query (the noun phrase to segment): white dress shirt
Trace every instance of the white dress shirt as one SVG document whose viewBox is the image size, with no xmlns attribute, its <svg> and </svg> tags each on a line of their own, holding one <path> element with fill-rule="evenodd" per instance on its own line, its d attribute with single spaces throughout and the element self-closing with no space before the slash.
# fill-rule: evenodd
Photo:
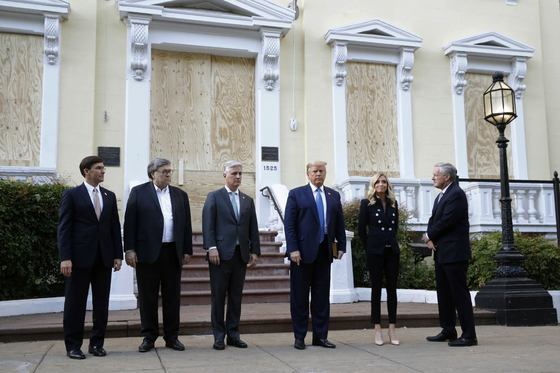
<svg viewBox="0 0 560 373">
<path fill-rule="evenodd" d="M 97 192 L 99 196 L 100 208 L 101 213 L 103 210 L 103 198 L 100 190 L 99 185 L 96 187 L 94 187 L 88 183 L 84 181 L 84 184 L 87 189 L 89 195 L 93 206 L 95 210 L 94 193 L 94 189 L 97 189 Z"/>
<path fill-rule="evenodd" d="M 317 189 L 321 189 L 321 195 L 323 203 L 324 229 L 325 235 L 327 232 L 327 205 L 325 191 L 324 185 L 323 185 L 319 188 L 318 188 L 311 183 L 309 183 L 309 185 L 313 193 L 313 197 L 316 202 L 316 200 L 318 191 L 317 190 Z"/>
<path fill-rule="evenodd" d="M 169 186 L 168 186 L 162 190 L 158 186 L 154 184 L 156 192 L 163 216 L 164 220 L 164 225 L 163 232 L 162 243 L 167 243 L 174 242 L 173 225 L 173 217 L 171 200 L 170 195 Z"/>
</svg>

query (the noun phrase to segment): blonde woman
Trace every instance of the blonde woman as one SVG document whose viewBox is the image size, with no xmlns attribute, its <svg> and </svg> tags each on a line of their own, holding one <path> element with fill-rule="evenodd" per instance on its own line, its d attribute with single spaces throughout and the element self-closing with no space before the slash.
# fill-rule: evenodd
<svg viewBox="0 0 560 373">
<path fill-rule="evenodd" d="M 400 250 L 397 242 L 398 218 L 398 205 L 391 185 L 386 175 L 379 173 L 372 177 L 366 199 L 361 200 L 359 217 L 358 234 L 366 251 L 368 268 L 372 285 L 371 308 L 371 320 L 375 325 L 375 344 L 380 346 L 384 344 L 380 322 L 380 309 L 383 274 L 385 274 L 387 297 L 387 304 L 389 320 L 389 337 L 391 344 L 396 345 L 400 344 L 395 331 L 397 303 L 396 287 L 399 269 Z"/>
</svg>

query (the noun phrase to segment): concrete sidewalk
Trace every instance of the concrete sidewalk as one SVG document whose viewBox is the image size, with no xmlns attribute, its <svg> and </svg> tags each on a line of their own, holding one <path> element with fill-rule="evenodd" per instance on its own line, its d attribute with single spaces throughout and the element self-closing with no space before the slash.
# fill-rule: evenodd
<svg viewBox="0 0 560 373">
<path fill-rule="evenodd" d="M 38 373 L 89 372 L 164 372 L 168 373 L 185 372 L 369 372 L 560 372 L 560 326 L 534 327 L 509 327 L 484 325 L 477 327 L 479 346 L 464 348 L 451 348 L 445 343 L 429 343 L 424 338 L 439 332 L 439 328 L 400 328 L 396 331 L 401 342 L 400 346 L 385 345 L 380 347 L 373 344 L 374 330 L 342 330 L 329 332 L 329 340 L 337 344 L 337 348 L 333 350 L 316 347 L 309 347 L 302 351 L 293 349 L 293 333 L 245 334 L 241 336 L 249 345 L 249 349 L 239 349 L 229 346 L 223 351 L 212 350 L 213 336 L 180 336 L 180 340 L 186 345 L 186 351 L 179 352 L 166 348 L 162 339 L 156 340 L 156 349 L 142 354 L 137 351 L 142 337 L 106 339 L 105 347 L 108 352 L 107 357 L 97 357 L 87 354 L 87 359 L 78 361 L 66 358 L 63 341 L 18 342 L 0 344 L 0 372 L 34 372 Z M 306 340 L 307 345 L 311 343 L 310 334 Z M 87 349 L 87 339 L 83 348 L 85 353 Z M 388 338 L 384 329 L 386 343 Z"/>
</svg>

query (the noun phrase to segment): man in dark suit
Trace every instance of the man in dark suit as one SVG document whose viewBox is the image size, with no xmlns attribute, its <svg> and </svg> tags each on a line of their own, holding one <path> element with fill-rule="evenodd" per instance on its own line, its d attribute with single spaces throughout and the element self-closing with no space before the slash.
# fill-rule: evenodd
<svg viewBox="0 0 560 373">
<path fill-rule="evenodd" d="M 333 251 L 333 243 L 336 239 L 338 243 L 337 259 L 341 259 L 345 252 L 346 240 L 342 207 L 339 193 L 323 185 L 326 175 L 326 163 L 318 161 L 307 165 L 307 176 L 310 183 L 304 186 L 293 189 L 289 193 L 285 211 L 284 223 L 287 247 L 287 254 L 291 260 L 290 273 L 290 307 L 295 339 L 294 348 L 299 349 L 305 349 L 304 340 L 308 330 L 309 312 L 309 293 L 311 288 L 311 308 L 313 335 L 312 345 L 330 348 L 337 347 L 327 340 L 330 311 L 329 297 L 331 264 L 334 256 Z"/>
<path fill-rule="evenodd" d="M 108 318 L 108 311 L 112 268 L 116 271 L 120 270 L 123 256 L 120 225 L 115 194 L 99 185 L 104 179 L 105 170 L 103 160 L 96 156 L 90 156 L 83 159 L 80 164 L 80 172 L 85 179 L 83 184 L 64 192 L 61 200 L 57 235 L 62 274 L 66 276 L 63 326 L 67 356 L 73 359 L 86 359 L 81 349 L 83 341 L 84 323 L 89 286 L 91 283 L 93 306 L 93 327 L 90 335 L 89 352 L 95 356 L 105 356 L 106 352 L 103 347 Z"/>
<path fill-rule="evenodd" d="M 468 205 L 467 197 L 456 181 L 457 172 L 455 167 L 448 163 L 436 163 L 433 173 L 434 186 L 442 191 L 436 199 L 424 238 L 425 243 L 434 251 L 435 269 L 440 326 L 444 329 L 437 335 L 432 337 L 426 337 L 429 342 L 449 341 L 449 346 L 459 347 L 477 345 L 473 309 L 467 282 L 467 273 L 471 252 L 469 236 Z M 456 309 L 461 324 L 462 334 L 458 340 L 455 327 L 456 321 Z"/>
<path fill-rule="evenodd" d="M 239 330 L 242 296 L 247 267 L 252 268 L 257 265 L 257 258 L 260 253 L 260 243 L 256 213 L 253 199 L 239 190 L 242 178 L 242 164 L 236 161 L 230 161 L 225 164 L 223 176 L 225 180 L 225 187 L 209 193 L 205 202 L 203 210 L 203 245 L 208 250 L 207 257 L 209 264 L 211 291 L 211 321 L 215 341 L 213 347 L 216 351 L 225 349 L 224 340 L 227 334 L 227 344 L 240 348 L 246 348 L 247 344 L 240 339 Z M 226 321 L 224 324 L 224 311 L 226 295 L 228 299 Z"/>
<path fill-rule="evenodd" d="M 148 164 L 147 172 L 151 181 L 132 188 L 128 201 L 125 216 L 124 228 L 125 258 L 128 265 L 136 268 L 136 272 L 143 341 L 139 348 L 139 352 L 148 352 L 154 347 L 154 343 L 159 336 L 158 305 L 159 290 L 161 285 L 164 338 L 166 347 L 182 352 L 185 348 L 178 338 L 180 319 L 180 299 L 182 266 L 190 261 L 192 253 L 192 232 L 189 200 L 187 193 L 178 188 L 170 186 L 173 171 L 169 160 L 157 157 Z"/>
</svg>

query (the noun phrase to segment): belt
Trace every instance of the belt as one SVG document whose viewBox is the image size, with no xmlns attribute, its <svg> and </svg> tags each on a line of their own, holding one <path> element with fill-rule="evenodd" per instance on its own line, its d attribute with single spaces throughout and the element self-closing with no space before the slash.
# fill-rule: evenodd
<svg viewBox="0 0 560 373">
<path fill-rule="evenodd" d="M 175 242 L 163 242 L 161 246 L 163 248 L 168 248 L 175 247 Z"/>
</svg>

